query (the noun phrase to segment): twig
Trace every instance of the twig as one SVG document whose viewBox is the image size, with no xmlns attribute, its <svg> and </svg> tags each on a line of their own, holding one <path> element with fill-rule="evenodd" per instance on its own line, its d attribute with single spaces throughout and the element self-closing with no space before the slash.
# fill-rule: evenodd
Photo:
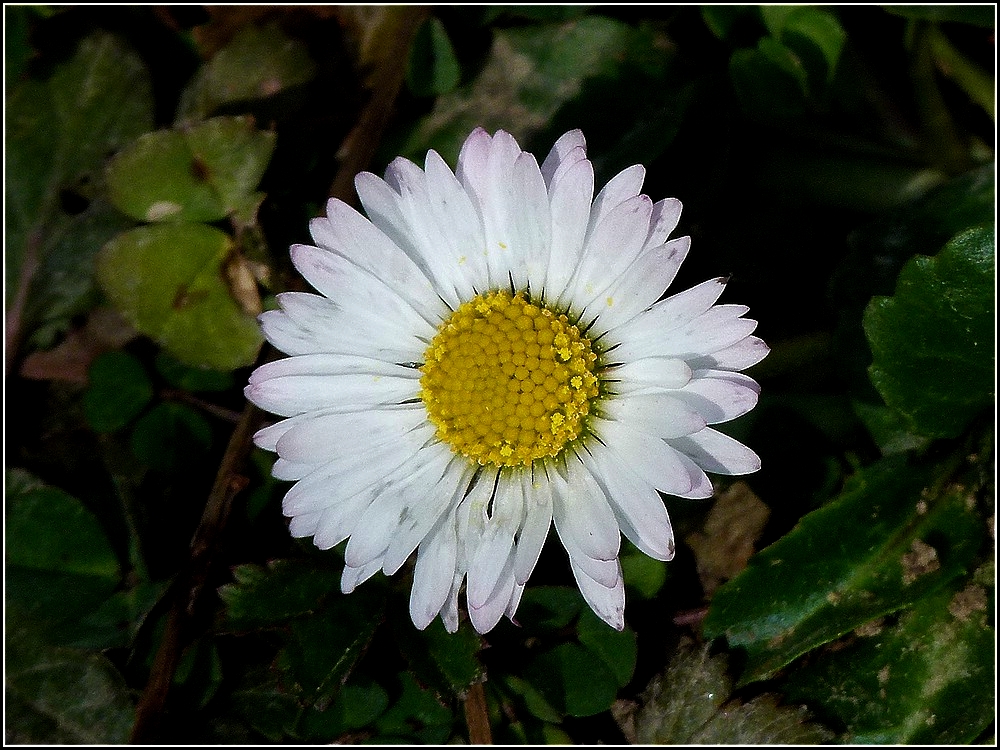
<svg viewBox="0 0 1000 750">
<path fill-rule="evenodd" d="M 154 660 L 149 680 L 137 706 L 136 717 L 130 737 L 132 743 L 144 743 L 154 729 L 165 704 L 167 695 L 188 637 L 188 632 L 198 600 L 209 574 L 212 556 L 218 538 L 226 522 L 232 500 L 247 484 L 246 478 L 240 474 L 239 470 L 249 451 L 252 435 L 262 414 L 248 402 L 230 439 L 200 521 L 191 543 L 191 553 L 185 573 L 178 577 L 173 593 L 173 601 L 165 632 Z"/>
<path fill-rule="evenodd" d="M 484 689 L 482 682 L 476 682 L 470 688 L 464 702 L 465 717 L 469 733 L 469 743 L 475 745 L 488 745 L 493 744 Z"/>
<path fill-rule="evenodd" d="M 406 63 L 414 34 L 429 13 L 429 8 L 424 5 L 391 9 L 396 13 L 390 48 L 382 51 L 379 63 L 370 78 L 371 97 L 359 116 L 355 125 L 342 142 L 338 154 L 341 160 L 340 167 L 330 188 L 329 195 L 355 205 L 354 186 L 354 177 L 369 166 L 391 117 L 395 101 L 405 78 Z"/>
</svg>

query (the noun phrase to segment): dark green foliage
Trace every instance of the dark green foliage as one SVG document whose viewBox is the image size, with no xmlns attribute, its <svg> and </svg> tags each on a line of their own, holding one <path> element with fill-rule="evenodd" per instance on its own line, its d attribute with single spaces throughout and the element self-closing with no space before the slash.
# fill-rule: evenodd
<svg viewBox="0 0 1000 750">
<path fill-rule="evenodd" d="M 988 742 L 995 709 L 994 543 L 988 529 L 995 514 L 995 27 L 992 7 L 965 6 L 705 6 L 168 6 L 6 6 L 6 571 L 6 737 L 13 744 L 109 744 L 136 741 L 157 744 L 465 743 L 475 726 L 508 743 L 934 744 Z M 332 195 L 351 203 L 353 175 L 436 149 L 450 164 L 475 126 L 508 130 L 541 161 L 556 137 L 581 128 L 600 186 L 627 165 L 646 165 L 645 194 L 685 202 L 679 230 L 694 243 L 671 294 L 711 277 L 730 276 L 724 303 L 746 303 L 772 353 L 749 373 L 762 384 L 760 406 L 725 429 L 762 455 L 764 468 L 745 482 L 770 513 L 747 566 L 716 590 L 698 545 L 712 503 L 668 499 L 678 550 L 672 562 L 653 561 L 623 540 L 621 558 L 628 598 L 624 632 L 607 627 L 584 603 L 553 531 L 515 615 L 482 637 L 462 613 L 454 635 L 438 620 L 418 632 L 408 616 L 412 561 L 390 579 L 378 573 L 348 596 L 341 592 L 344 546 L 323 551 L 289 536 L 279 503 L 290 484 L 269 476 L 274 455 L 253 447 L 251 435 L 271 417 L 244 407 L 248 368 L 269 358 L 255 317 L 282 291 L 304 289 L 288 260 L 288 245 L 310 241 L 307 223 Z M 142 722 L 155 684 L 170 685 L 164 701 Z"/>
</svg>

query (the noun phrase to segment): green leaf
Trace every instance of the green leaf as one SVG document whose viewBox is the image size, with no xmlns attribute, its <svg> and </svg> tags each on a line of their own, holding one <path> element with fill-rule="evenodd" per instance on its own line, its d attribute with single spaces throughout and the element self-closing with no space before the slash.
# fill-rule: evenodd
<svg viewBox="0 0 1000 750">
<path fill-rule="evenodd" d="M 600 619 L 590 608 L 584 608 L 577 625 L 577 636 L 581 644 L 597 655 L 612 672 L 619 687 L 624 687 L 631 681 L 636 665 L 637 653 L 636 634 L 629 629 L 619 632 Z"/>
<path fill-rule="evenodd" d="M 661 590 L 667 578 L 668 572 L 668 567 L 666 563 L 649 557 L 629 543 L 623 544 L 624 548 L 620 557 L 625 583 L 629 590 L 643 599 L 651 599 Z"/>
<path fill-rule="evenodd" d="M 764 122 L 788 120 L 800 117 L 805 113 L 805 99 L 807 87 L 807 75 L 800 62 L 793 52 L 773 38 L 765 37 L 760 40 L 756 49 L 741 49 L 734 52 L 730 59 L 729 70 L 735 92 L 745 112 L 753 119 Z"/>
<path fill-rule="evenodd" d="M 358 730 L 375 722 L 387 709 L 389 702 L 388 694 L 376 683 L 361 685 L 346 684 L 338 693 L 332 704 L 322 711 L 314 706 L 303 712 L 296 734 L 304 738 L 327 743 L 333 742 L 344 733 Z"/>
<path fill-rule="evenodd" d="M 593 149 L 602 138 L 611 146 L 621 136 L 624 113 L 644 111 L 651 105 L 651 92 L 661 80 L 669 57 L 663 54 L 664 40 L 647 29 L 636 29 L 613 19 L 596 15 L 578 18 L 564 23 L 494 29 L 493 44 L 477 78 L 436 99 L 434 107 L 398 151 L 418 159 L 431 147 L 453 164 L 462 143 L 474 127 L 481 126 L 491 132 L 503 128 L 519 139 L 523 147 L 534 137 L 544 135 L 549 149 L 552 139 L 572 127 L 584 128 Z M 617 104 L 613 114 L 600 104 L 613 94 Z M 658 150 L 670 141 L 669 131 L 653 141 Z M 657 108 L 667 101 L 665 94 L 652 97 Z"/>
<path fill-rule="evenodd" d="M 995 18 L 994 9 L 989 5 L 973 5 L 951 4 L 949 5 L 890 5 L 882 6 L 887 12 L 907 18 L 941 22 L 949 21 L 972 24 L 984 28 L 993 28 L 995 24 Z"/>
<path fill-rule="evenodd" d="M 129 354 L 119 351 L 112 351 L 99 356 L 90 367 L 88 387 L 83 396 L 84 411 L 88 424 L 97 432 L 112 432 L 123 427 L 142 412 L 154 395 L 152 385 L 141 363 Z"/>
<path fill-rule="evenodd" d="M 97 276 L 106 295 L 136 329 L 158 341 L 177 359 L 188 365 L 228 371 L 253 363 L 263 339 L 256 321 L 239 308 L 223 281 L 222 265 L 232 250 L 231 240 L 224 232 L 195 223 L 141 227 L 118 235 L 100 251 L 97 261 Z"/>
<path fill-rule="evenodd" d="M 265 567 L 250 564 L 237 566 L 233 571 L 235 582 L 221 587 L 218 592 L 226 607 L 225 626 L 239 631 L 248 631 L 280 625 L 296 617 L 314 612 L 321 606 L 326 596 L 339 589 L 339 575 L 332 569 L 317 565 L 314 560 L 273 560 Z"/>
<path fill-rule="evenodd" d="M 191 367 L 182 363 L 164 352 L 159 352 L 156 356 L 154 363 L 157 372 L 172 386 L 191 392 L 219 392 L 226 391 L 232 388 L 235 383 L 231 373 L 196 367 Z"/>
<path fill-rule="evenodd" d="M 993 294 L 995 275 L 995 240 L 992 226 L 973 229 L 954 237 L 935 258 L 919 257 L 912 259 L 900 273 L 895 296 L 874 298 L 865 312 L 864 328 L 875 357 L 869 372 L 873 383 L 888 405 L 904 415 L 914 432 L 930 437 L 957 437 L 977 414 L 994 404 L 995 375 L 993 353 L 995 311 Z"/>
<path fill-rule="evenodd" d="M 418 30 L 412 42 L 406 74 L 407 85 L 413 94 L 421 97 L 445 94 L 454 89 L 460 82 L 461 68 L 444 26 L 438 18 L 432 16 L 425 20 Z"/>
<path fill-rule="evenodd" d="M 265 131 L 257 131 L 250 117 L 219 117 L 173 130 L 161 130 L 145 134 L 121 152 L 107 166 L 107 176 L 110 198 L 116 208 L 137 219 L 150 222 L 208 222 L 222 219 L 233 213 L 245 213 L 259 202 L 259 197 L 253 193 L 267 166 L 275 144 L 275 134 Z"/>
<path fill-rule="evenodd" d="M 847 727 L 846 743 L 864 744 L 966 744 L 975 741 L 995 717 L 995 677 L 993 669 L 996 637 L 988 622 L 990 608 L 985 589 L 971 582 L 964 588 L 950 587 L 919 602 L 891 625 L 879 624 L 792 673 L 787 683 L 788 696 L 798 700 L 806 700 Z"/>
<path fill-rule="evenodd" d="M 761 14 L 771 34 L 796 53 L 808 73 L 810 91 L 814 92 L 833 79 L 846 38 L 846 33 L 835 16 L 826 9 L 809 6 L 781 6 L 773 5 L 760 7 Z"/>
<path fill-rule="evenodd" d="M 48 227 L 39 251 L 41 260 L 30 286 L 24 315 L 23 328 L 33 346 L 42 349 L 53 347 L 61 335 L 69 331 L 78 317 L 87 313 L 100 301 L 100 294 L 94 274 L 94 260 L 100 248 L 115 235 L 131 226 L 132 222 L 103 201 L 95 200 L 81 213 L 60 218 L 53 227 Z"/>
<path fill-rule="evenodd" d="M 859 401 L 853 403 L 854 411 L 863 422 L 884 455 L 923 449 L 930 443 L 930 439 L 913 433 L 903 417 L 897 412 L 885 406 L 869 404 Z"/>
<path fill-rule="evenodd" d="M 712 4 L 701 6 L 701 14 L 706 25 L 717 38 L 724 40 L 728 38 L 730 34 L 737 25 L 747 19 L 751 19 L 757 16 L 754 6 L 746 5 L 719 5 Z"/>
<path fill-rule="evenodd" d="M 708 647 L 694 648 L 683 642 L 664 674 L 655 677 L 640 698 L 641 706 L 635 717 L 636 742 L 640 744 L 698 744 L 731 745 L 768 744 L 820 744 L 832 740 L 832 733 L 811 721 L 808 712 L 802 707 L 780 707 L 772 694 L 759 695 L 746 703 L 731 700 L 732 684 L 727 674 L 727 661 L 724 655 L 710 656 Z"/>
<path fill-rule="evenodd" d="M 518 610 L 518 619 L 524 627 L 540 631 L 557 630 L 568 625 L 581 610 L 584 604 L 582 597 L 576 589 L 556 586 L 533 586 L 525 589 Z"/>
<path fill-rule="evenodd" d="M 188 464 L 205 454 L 211 445 L 211 427 L 200 413 L 183 404 L 165 402 L 157 405 L 137 422 L 133 430 L 131 440 L 132 451 L 141 462 L 153 469 L 166 472 Z"/>
<path fill-rule="evenodd" d="M 150 612 L 166 591 L 168 584 L 164 582 L 155 583 L 140 581 L 134 586 L 124 591 L 117 591 L 105 600 L 97 609 L 81 618 L 74 627 L 71 639 L 67 644 L 78 648 L 97 649 L 122 648 L 131 646 Z"/>
<path fill-rule="evenodd" d="M 204 119 L 224 105 L 271 97 L 290 88 L 304 84 L 314 77 L 316 68 L 304 44 L 289 37 L 274 23 L 261 27 L 250 25 L 243 28 L 200 69 L 191 83 L 182 94 L 176 119 L 177 123 Z"/>
<path fill-rule="evenodd" d="M 22 470 L 11 469 L 6 472 L 6 561 L 5 596 L 8 628 L 28 629 L 55 645 L 74 644 L 90 631 L 90 626 L 82 621 L 99 609 L 122 579 L 119 562 L 103 530 L 97 520 L 77 499 L 58 489 L 47 486 Z M 100 637 L 108 638 L 108 631 L 104 630 Z"/>
<path fill-rule="evenodd" d="M 402 685 L 402 694 L 396 703 L 377 720 L 376 727 L 379 732 L 389 737 L 375 737 L 372 741 L 378 743 L 393 737 L 402 738 L 414 738 L 425 744 L 443 744 L 451 734 L 452 715 L 450 711 L 440 703 L 431 691 L 422 689 L 409 673 L 404 672 L 398 676 Z"/>
<path fill-rule="evenodd" d="M 539 692 L 549 704 L 561 713 L 579 717 L 590 716 L 608 710 L 617 696 L 618 680 L 603 658 L 590 649 L 574 643 L 563 643 L 538 655 L 525 667 L 524 676 Z"/>
<path fill-rule="evenodd" d="M 47 81 L 25 81 L 11 92 L 6 106 L 6 212 L 5 239 L 8 300 L 22 273 L 22 264 L 43 262 L 42 249 L 51 245 L 56 237 L 65 231 L 70 217 L 62 208 L 60 199 L 64 191 L 77 191 L 99 182 L 101 167 L 106 156 L 151 127 L 153 107 L 149 76 L 140 58 L 110 34 L 98 33 L 83 40 L 71 60 L 57 67 Z"/>
<path fill-rule="evenodd" d="M 126 743 L 135 717 L 129 691 L 122 677 L 108 659 L 98 654 L 89 654 L 66 648 L 53 648 L 39 641 L 36 635 L 17 627 L 12 628 L 8 622 L 5 678 L 6 682 L 5 742 L 16 744 L 77 744 L 106 745 Z"/>
<path fill-rule="evenodd" d="M 424 631 L 416 631 L 407 617 L 400 612 L 393 619 L 395 627 L 395 638 L 404 656 L 421 682 L 436 689 L 444 696 L 463 695 L 470 685 L 482 676 L 482 667 L 477 656 L 482 646 L 479 634 L 465 622 L 454 635 L 447 632 L 439 619 L 435 619 Z"/>
<path fill-rule="evenodd" d="M 327 602 L 313 617 L 294 619 L 290 627 L 292 637 L 278 657 L 278 664 L 294 681 L 296 691 L 305 705 L 315 705 L 322 710 L 330 703 L 366 648 L 382 619 L 385 602 L 382 592 L 360 591 L 348 596 L 341 596 Z"/>
<path fill-rule="evenodd" d="M 922 492 L 930 479 L 929 470 L 908 466 L 901 456 L 888 457 L 855 475 L 837 499 L 804 517 L 793 531 L 752 558 L 747 569 L 717 591 L 703 625 L 708 639 L 725 635 L 731 648 L 743 647 L 748 657 L 741 684 L 766 678 L 802 654 L 844 634 L 867 621 L 910 604 L 965 571 L 981 540 L 981 521 L 969 510 L 964 492 L 958 486 L 935 495 Z"/>
<path fill-rule="evenodd" d="M 17 469 L 9 469 L 6 474 L 6 557 L 8 566 L 33 571 L 96 579 L 109 588 L 113 588 L 120 576 L 118 561 L 101 527 L 94 516 L 75 498 L 59 489 L 41 484 L 27 473 Z"/>
</svg>

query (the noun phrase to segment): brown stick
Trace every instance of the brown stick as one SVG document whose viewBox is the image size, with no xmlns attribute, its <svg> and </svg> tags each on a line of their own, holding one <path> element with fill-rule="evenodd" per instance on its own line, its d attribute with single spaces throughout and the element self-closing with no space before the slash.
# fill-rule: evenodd
<svg viewBox="0 0 1000 750">
<path fill-rule="evenodd" d="M 465 716 L 469 734 L 469 743 L 475 745 L 489 745 L 493 743 L 483 683 L 477 681 L 470 688 L 464 702 Z"/>
<path fill-rule="evenodd" d="M 191 555 L 184 574 L 178 577 L 178 584 L 172 589 L 172 605 L 165 631 L 154 660 L 149 679 L 137 706 L 136 717 L 129 740 L 133 744 L 145 742 L 154 729 L 162 711 L 182 653 L 188 641 L 188 632 L 198 599 L 208 578 L 214 550 L 219 536 L 227 520 L 232 500 L 247 484 L 246 478 L 239 473 L 251 445 L 251 438 L 261 415 L 254 405 L 247 404 L 233 433 L 223 457 L 199 524 L 191 542 Z"/>
</svg>

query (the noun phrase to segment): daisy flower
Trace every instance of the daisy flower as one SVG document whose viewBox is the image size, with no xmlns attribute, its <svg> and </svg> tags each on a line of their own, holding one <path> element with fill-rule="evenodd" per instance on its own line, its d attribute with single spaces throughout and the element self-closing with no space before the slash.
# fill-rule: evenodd
<svg viewBox="0 0 1000 750">
<path fill-rule="evenodd" d="M 641 192 L 645 168 L 636 164 L 617 175 L 594 197 L 594 172 L 580 130 L 561 136 L 541 165 L 507 133 L 476 130 L 465 141 L 454 173 L 435 151 L 428 152 L 423 169 L 401 157 L 388 166 L 384 180 L 363 172 L 354 183 L 367 218 L 336 198 L 310 227 L 315 244 L 291 247 L 292 263 L 319 294 L 291 292 L 278 295 L 280 308 L 259 318 L 268 341 L 290 357 L 258 367 L 245 390 L 250 402 L 285 418 L 255 434 L 256 445 L 277 453 L 274 476 L 296 482 L 282 501 L 293 537 L 310 537 L 323 550 L 347 540 L 342 588 L 347 594 L 379 570 L 391 576 L 417 551 L 409 608 L 414 625 L 424 629 L 439 613 L 449 632 L 459 628 L 459 593 L 464 582 L 469 618 L 480 634 L 490 631 L 506 613 L 511 619 L 553 525 L 584 599 L 611 627 L 624 628 L 624 584 L 618 556 L 621 534 L 658 561 L 674 557 L 674 537 L 660 492 L 686 498 L 707 498 L 714 492 L 706 472 L 733 475 L 757 471 L 760 460 L 751 450 L 710 426 L 740 416 L 755 406 L 760 387 L 739 371 L 759 361 L 769 352 L 742 305 L 715 305 L 727 282 L 720 277 L 661 300 L 689 249 L 690 238 L 667 239 L 678 223 L 682 205 L 673 198 L 655 203 Z"/>
</svg>

